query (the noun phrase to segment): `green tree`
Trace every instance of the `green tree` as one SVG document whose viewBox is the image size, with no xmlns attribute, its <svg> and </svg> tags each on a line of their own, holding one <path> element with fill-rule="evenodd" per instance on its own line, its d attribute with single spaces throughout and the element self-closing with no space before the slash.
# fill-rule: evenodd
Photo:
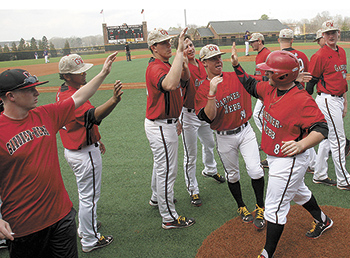
<svg viewBox="0 0 350 258">
<path fill-rule="evenodd" d="M 51 42 L 49 43 L 50 49 L 51 57 L 57 57 L 57 52 L 53 43 Z"/>
<path fill-rule="evenodd" d="M 38 50 L 37 43 L 34 37 L 32 37 L 30 43 L 30 49 L 33 50 Z"/>
<path fill-rule="evenodd" d="M 15 42 L 13 42 L 12 41 L 11 48 L 13 52 L 17 51 L 17 47 Z"/>
<path fill-rule="evenodd" d="M 71 52 L 70 46 L 68 40 L 66 40 L 63 50 L 63 54 L 65 55 L 69 55 Z"/>
<path fill-rule="evenodd" d="M 43 42 L 40 40 L 38 42 L 38 50 L 44 50 Z"/>
<path fill-rule="evenodd" d="M 43 49 L 48 49 L 49 43 L 48 45 L 48 41 L 45 35 L 44 37 L 43 35 L 42 40 Z"/>
<path fill-rule="evenodd" d="M 7 44 L 5 44 L 3 48 L 3 52 L 5 53 L 9 53 L 10 51 L 10 50 Z"/>
<path fill-rule="evenodd" d="M 269 16 L 265 14 L 261 15 L 260 21 L 261 20 L 269 20 Z"/>
<path fill-rule="evenodd" d="M 17 49 L 19 50 L 17 51 L 21 51 L 25 50 L 25 40 L 22 38 L 21 38 Z"/>
</svg>

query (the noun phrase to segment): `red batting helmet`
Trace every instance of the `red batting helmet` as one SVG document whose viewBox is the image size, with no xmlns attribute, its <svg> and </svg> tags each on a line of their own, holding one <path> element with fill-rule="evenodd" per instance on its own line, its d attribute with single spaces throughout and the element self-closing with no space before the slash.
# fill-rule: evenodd
<svg viewBox="0 0 350 258">
<path fill-rule="evenodd" d="M 288 84 L 294 81 L 298 77 L 300 64 L 297 59 L 293 54 L 288 51 L 275 51 L 271 52 L 267 58 L 265 63 L 258 64 L 257 67 L 262 70 L 269 71 L 273 72 L 271 79 L 280 85 Z"/>
</svg>

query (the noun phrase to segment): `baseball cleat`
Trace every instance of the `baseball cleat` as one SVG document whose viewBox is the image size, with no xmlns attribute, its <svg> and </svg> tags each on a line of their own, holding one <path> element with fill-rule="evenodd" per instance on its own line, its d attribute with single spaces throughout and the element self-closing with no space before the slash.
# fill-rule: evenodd
<svg viewBox="0 0 350 258">
<path fill-rule="evenodd" d="M 200 207 L 202 205 L 202 201 L 199 195 L 200 194 L 193 194 L 195 195 L 191 195 L 191 204 L 196 207 Z"/>
<path fill-rule="evenodd" d="M 312 224 L 313 228 L 306 233 L 306 236 L 309 238 L 316 239 L 321 236 L 323 232 L 332 227 L 333 223 L 333 222 L 327 215 L 326 217 L 326 222 L 318 222 L 315 220 Z"/>
<path fill-rule="evenodd" d="M 319 180 L 313 179 L 313 182 L 317 184 L 322 184 L 330 186 L 335 186 L 337 184 L 336 181 L 329 178 L 327 178 L 323 180 Z"/>
<path fill-rule="evenodd" d="M 346 139 L 345 154 L 346 158 L 350 153 L 350 140 Z"/>
<path fill-rule="evenodd" d="M 341 190 L 345 190 L 350 191 L 350 185 L 342 186 L 337 185 L 337 188 Z"/>
<path fill-rule="evenodd" d="M 308 167 L 306 172 L 312 174 L 314 174 L 314 169 L 310 168 L 311 167 Z"/>
<path fill-rule="evenodd" d="M 256 203 L 255 215 L 255 219 L 254 217 L 253 223 L 255 227 L 258 231 L 263 229 L 265 227 L 266 223 L 265 219 L 264 218 L 264 208 L 260 208 Z"/>
<path fill-rule="evenodd" d="M 263 168 L 269 169 L 268 161 L 265 159 L 266 160 L 262 160 L 260 163 L 260 166 Z"/>
<path fill-rule="evenodd" d="M 83 245 L 82 250 L 82 251 L 86 253 L 90 252 L 96 249 L 102 248 L 108 245 L 113 242 L 114 239 L 113 236 L 101 236 L 100 238 L 94 246 L 84 247 Z"/>
<path fill-rule="evenodd" d="M 246 206 L 242 207 L 240 207 L 237 211 L 241 217 L 243 222 L 246 223 L 252 223 L 254 219 L 254 218 L 250 212 L 248 210 Z"/>
<path fill-rule="evenodd" d="M 210 177 L 214 179 L 219 183 L 223 183 L 225 182 L 225 178 L 218 173 L 214 175 L 212 175 L 208 174 L 203 171 L 202 170 L 202 175 L 206 177 Z"/>
<path fill-rule="evenodd" d="M 162 228 L 165 229 L 186 228 L 187 227 L 193 226 L 191 225 L 195 224 L 195 220 L 192 218 L 187 218 L 183 216 L 179 216 L 178 219 L 175 220 L 171 222 L 163 222 L 162 224 Z"/>
</svg>

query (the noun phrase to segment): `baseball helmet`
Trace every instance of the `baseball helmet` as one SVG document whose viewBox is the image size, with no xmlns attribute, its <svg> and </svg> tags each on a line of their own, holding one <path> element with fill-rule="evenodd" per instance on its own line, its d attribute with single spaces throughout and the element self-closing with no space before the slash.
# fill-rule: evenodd
<svg viewBox="0 0 350 258">
<path fill-rule="evenodd" d="M 288 84 L 292 82 L 298 77 L 300 65 L 297 59 L 293 54 L 288 51 L 275 51 L 271 52 L 267 58 L 265 63 L 258 64 L 257 67 L 262 70 L 274 72 L 271 78 L 275 83 L 276 82 L 282 85 Z"/>
</svg>

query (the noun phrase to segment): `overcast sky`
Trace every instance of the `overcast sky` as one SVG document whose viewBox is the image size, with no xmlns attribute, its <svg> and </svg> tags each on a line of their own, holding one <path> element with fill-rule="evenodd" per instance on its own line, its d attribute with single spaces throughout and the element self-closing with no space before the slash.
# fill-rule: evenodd
<svg viewBox="0 0 350 258">
<path fill-rule="evenodd" d="M 184 10 L 186 9 L 187 24 L 194 24 L 198 26 L 206 26 L 209 21 L 244 20 L 259 19 L 262 14 L 267 14 L 270 18 L 279 19 L 280 21 L 293 20 L 299 21 L 304 18 L 312 19 L 319 13 L 327 11 L 333 16 L 338 15 L 350 17 L 350 9 L 346 0 L 339 0 L 333 5 L 324 5 L 320 2 L 303 0 L 280 1 L 258 1 L 254 0 L 246 1 L 231 0 L 227 1 L 218 0 L 212 1 L 174 0 L 162 1 L 156 0 L 146 1 L 120 0 L 116 1 L 106 0 L 93 0 L 78 1 L 74 0 L 48 1 L 35 0 L 31 1 L 5 1 L 1 2 L 0 19 L 0 42 L 7 41 L 17 41 L 23 38 L 28 41 L 33 37 L 40 40 L 44 35 L 49 39 L 53 37 L 81 37 L 93 35 L 102 35 L 102 23 L 106 22 L 108 26 L 116 26 L 125 23 L 132 25 L 141 23 L 145 19 L 148 25 L 148 30 L 158 27 L 166 29 L 170 27 L 185 26 Z M 144 14 L 140 13 L 144 8 Z"/>
</svg>

